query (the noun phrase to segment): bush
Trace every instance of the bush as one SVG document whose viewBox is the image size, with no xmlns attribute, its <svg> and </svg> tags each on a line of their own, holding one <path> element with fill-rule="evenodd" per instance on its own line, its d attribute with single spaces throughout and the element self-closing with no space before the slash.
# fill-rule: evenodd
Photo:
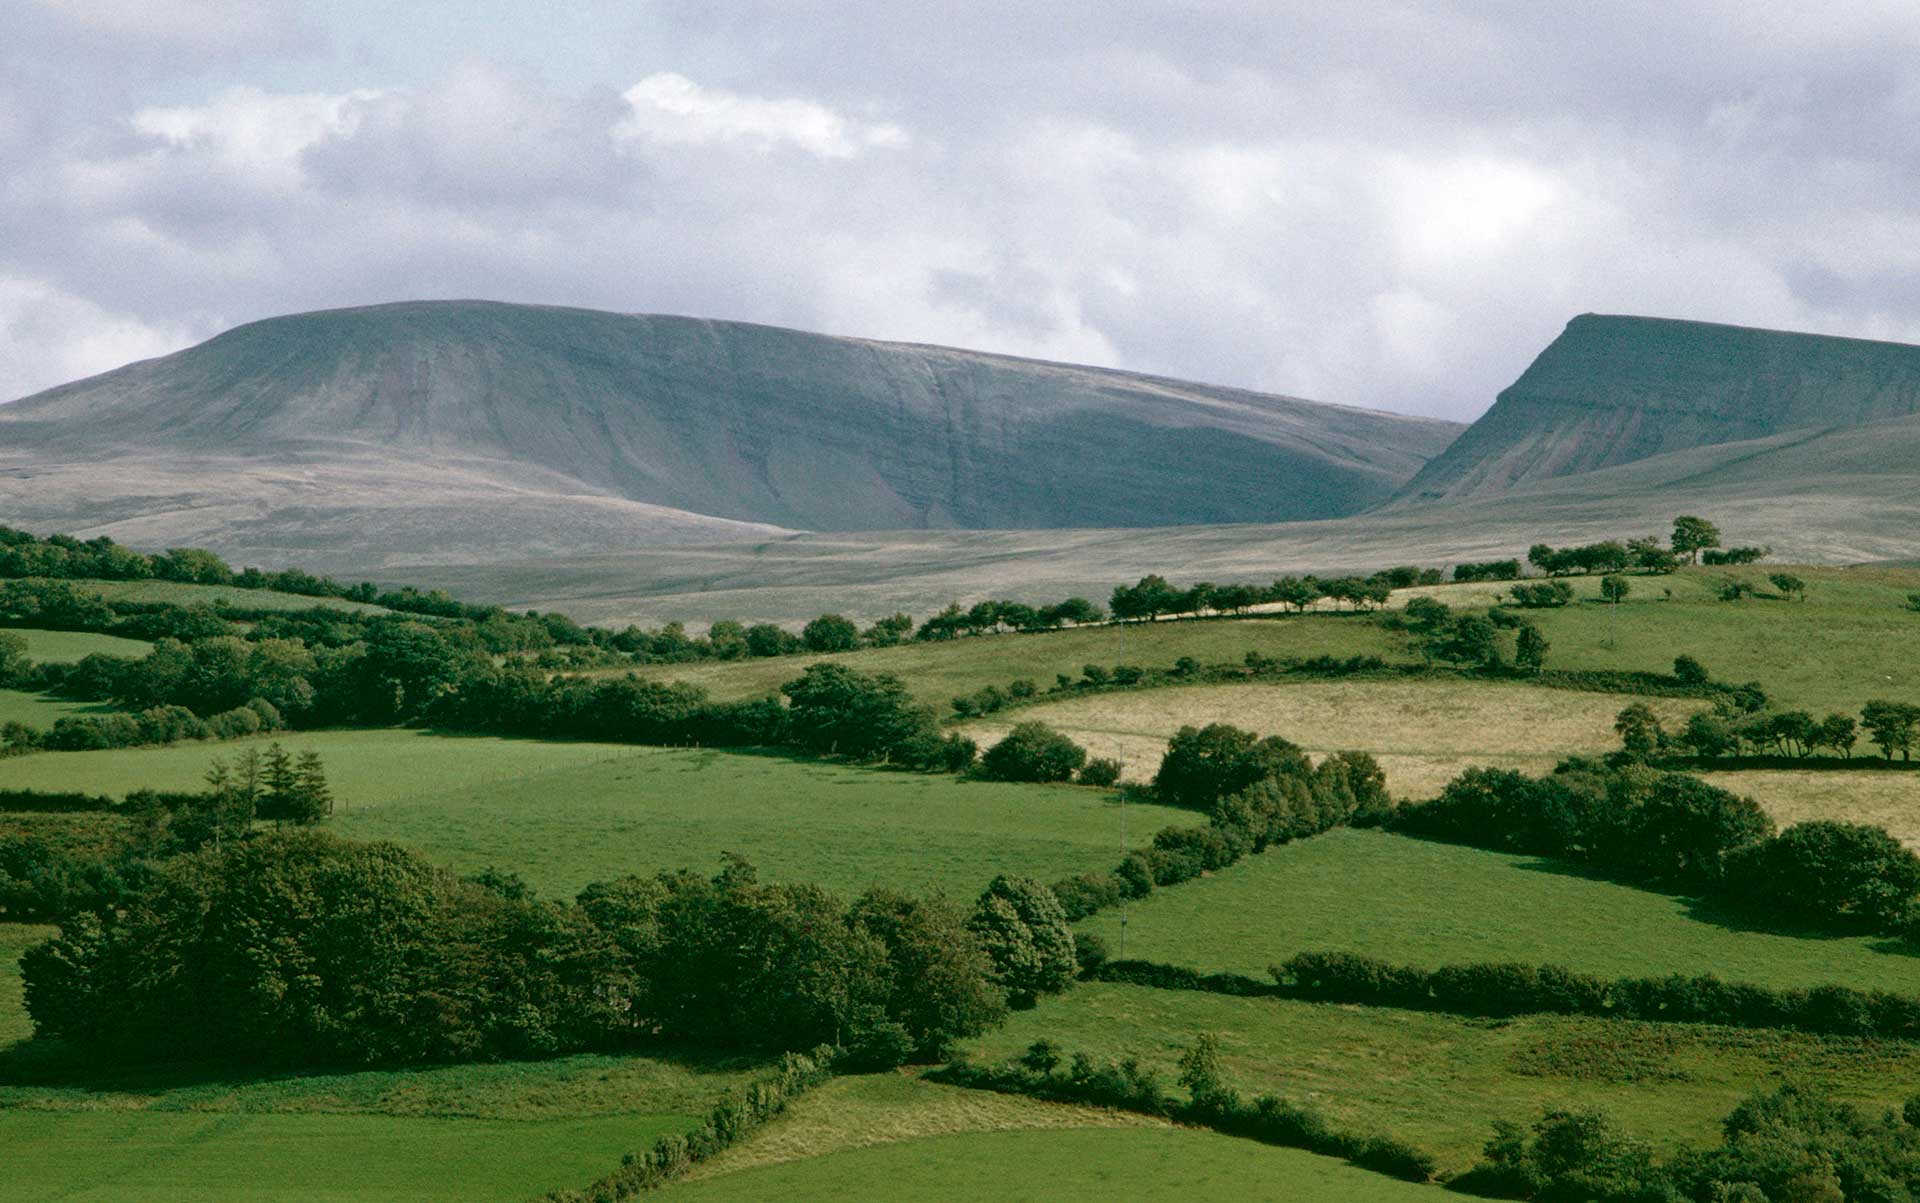
<svg viewBox="0 0 1920 1203">
<path fill-rule="evenodd" d="M 1080 784 L 1099 787 L 1112 787 L 1118 783 L 1123 768 L 1117 760 L 1109 758 L 1092 758 L 1080 770 L 1077 778 Z"/>
<path fill-rule="evenodd" d="M 1673 666 L 1673 676 L 1683 684 L 1696 685 L 1708 683 L 1709 672 L 1700 661 L 1692 656 L 1683 654 L 1675 659 Z"/>
<path fill-rule="evenodd" d="M 1037 721 L 1019 723 L 1000 741 L 987 751 L 981 759 L 981 771 L 991 779 L 1014 782 L 1058 782 L 1071 780 L 1088 759 L 1085 750 L 1064 735 Z"/>
</svg>

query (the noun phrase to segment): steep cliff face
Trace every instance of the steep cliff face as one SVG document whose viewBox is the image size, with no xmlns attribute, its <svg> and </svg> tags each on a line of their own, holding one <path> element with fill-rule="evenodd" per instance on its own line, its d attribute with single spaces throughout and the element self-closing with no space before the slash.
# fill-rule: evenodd
<svg viewBox="0 0 1920 1203">
<path fill-rule="evenodd" d="M 1920 413 L 1920 347 L 1654 318 L 1584 315 L 1575 318 L 1482 418 L 1402 489 L 1396 500 L 1410 502 L 1500 494 L 1523 484 L 1615 466 L 1682 449 L 1761 438 L 1798 429 L 1840 429 Z"/>
<path fill-rule="evenodd" d="M 465 498 L 488 488 L 610 499 L 704 518 L 817 530 L 1122 526 L 1281 520 L 1351 514 L 1384 500 L 1458 433 L 1457 425 L 1119 372 L 940 348 L 838 338 L 741 323 L 476 302 L 428 302 L 314 313 L 251 323 L 189 350 L 0 406 L 0 445 L 29 467 L 59 464 L 67 474 L 136 457 L 150 470 L 219 456 L 241 473 L 303 474 L 310 483 L 351 471 L 378 473 L 389 493 L 411 480 L 424 507 L 453 491 Z M 354 503 L 348 486 L 314 492 L 305 505 L 335 512 Z M 127 493 L 117 469 L 97 473 L 98 504 Z"/>
</svg>

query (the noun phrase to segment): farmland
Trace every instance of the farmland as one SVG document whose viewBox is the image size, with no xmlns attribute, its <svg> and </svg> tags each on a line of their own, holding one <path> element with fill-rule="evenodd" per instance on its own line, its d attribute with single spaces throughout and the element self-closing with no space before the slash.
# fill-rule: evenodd
<svg viewBox="0 0 1920 1203">
<path fill-rule="evenodd" d="M 1126 956 L 1265 977 L 1268 967 L 1304 950 L 1343 950 L 1425 967 L 1480 961 L 1550 963 L 1606 977 L 1712 973 L 1725 980 L 1775 986 L 1851 985 L 1913 993 L 1920 980 L 1920 960 L 1874 937 L 1800 938 L 1714 922 L 1682 899 L 1580 875 L 1565 864 L 1369 831 L 1343 830 L 1273 849 L 1202 879 L 1156 893 L 1129 908 Z M 1107 911 L 1083 921 L 1082 926 L 1119 948 L 1118 911 Z"/>
<path fill-rule="evenodd" d="M 14 633 L 25 638 L 27 658 L 41 662 L 70 663 L 92 654 L 138 657 L 150 650 L 151 645 L 143 641 L 89 632 L 62 631 L 15 628 Z"/>
<path fill-rule="evenodd" d="M 1393 681 L 1349 681 L 1183 687 L 1094 695 L 1029 707 L 963 728 L 986 745 L 1001 737 L 1013 721 L 1038 720 L 1065 732 L 1095 755 L 1121 759 L 1129 780 L 1150 781 L 1168 740 L 1181 726 L 1229 723 L 1264 735 L 1279 734 L 1317 755 L 1342 750 L 1369 751 L 1379 759 L 1395 796 L 1427 798 L 1466 767 L 1480 764 L 1543 773 L 1569 753 L 1601 754 L 1618 745 L 1613 718 L 1626 701 L 1619 695 L 1450 679 Z M 1668 722 L 1681 722 L 1701 703 L 1657 698 L 1650 703 Z"/>
<path fill-rule="evenodd" d="M 322 754 L 340 806 L 331 826 L 343 836 L 398 841 L 464 873 L 494 867 L 517 872 L 543 894 L 567 897 L 592 880 L 681 868 L 714 872 L 724 851 L 743 854 L 772 879 L 816 881 L 849 893 L 880 882 L 972 898 L 998 872 L 1030 873 L 1048 879 L 1105 866 L 1117 857 L 1120 814 L 1110 795 L 1091 789 L 970 782 L 947 776 L 860 769 L 772 755 L 434 735 L 417 731 L 384 730 L 287 735 L 286 748 Z M 103 752 L 47 753 L 0 762 L 0 786 L 121 794 L 133 788 L 194 789 L 212 756 L 233 754 L 233 743 Z M 1198 820 L 1189 812 L 1135 804 L 1127 821 L 1155 827 Z"/>
<path fill-rule="evenodd" d="M 1680 1142 L 1712 1144 L 1721 1119 L 1744 1096 L 1784 1070 L 1862 1104 L 1898 1104 L 1920 1070 L 1920 1050 L 1911 1045 L 1693 1026 L 1552 1017 L 1489 1021 L 1396 1010 L 1226 996 L 1085 982 L 1035 1011 L 1020 1013 L 970 1049 L 976 1061 L 1005 1059 L 1042 1037 L 1105 1060 L 1136 1056 L 1172 1082 L 1180 1052 L 1205 1031 L 1219 1036 L 1229 1079 L 1245 1093 L 1269 1091 L 1322 1108 L 1333 1119 L 1361 1131 L 1390 1133 L 1435 1154 L 1444 1170 L 1461 1171 L 1478 1155 L 1495 1119 L 1532 1119 L 1549 1106 L 1604 1106 L 1636 1133 L 1668 1149 Z"/>
</svg>

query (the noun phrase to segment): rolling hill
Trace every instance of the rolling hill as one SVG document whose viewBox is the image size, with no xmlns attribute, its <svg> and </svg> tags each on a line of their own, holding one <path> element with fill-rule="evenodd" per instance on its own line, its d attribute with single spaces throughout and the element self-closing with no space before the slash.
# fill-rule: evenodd
<svg viewBox="0 0 1920 1203">
<path fill-rule="evenodd" d="M 1535 482 L 1594 471 L 1688 448 L 1759 440 L 1790 431 L 1833 431 L 1920 413 L 1920 347 L 1669 319 L 1586 314 L 1575 318 L 1461 438 L 1420 470 L 1398 495 L 1402 503 L 1502 494 Z"/>
<path fill-rule="evenodd" d="M 70 528 L 144 544 L 194 541 L 242 558 L 333 565 L 572 553 L 669 543 L 762 540 L 797 530 L 1120 527 L 1328 518 L 1382 502 L 1457 435 L 1458 425 L 1094 368 L 717 321 L 480 302 L 420 302 L 304 314 L 251 323 L 182 352 L 46 391 L 0 408 L 0 513 L 21 524 Z"/>
</svg>

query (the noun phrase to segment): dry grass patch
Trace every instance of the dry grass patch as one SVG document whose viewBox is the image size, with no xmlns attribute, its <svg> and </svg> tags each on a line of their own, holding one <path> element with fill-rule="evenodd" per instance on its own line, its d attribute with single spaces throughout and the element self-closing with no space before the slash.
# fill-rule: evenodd
<svg viewBox="0 0 1920 1203">
<path fill-rule="evenodd" d="M 1755 798 L 1781 827 L 1808 820 L 1836 820 L 1882 826 L 1910 847 L 1920 848 L 1920 773 L 1790 769 L 1709 773 L 1708 780 L 1723 788 Z"/>
<path fill-rule="evenodd" d="M 927 1137 L 994 1131 L 1158 1127 L 1172 1126 L 1153 1117 L 947 1086 L 924 1081 L 905 1072 L 836 1079 L 807 1096 L 761 1133 L 695 1168 L 690 1178 L 703 1178 L 745 1169 L 801 1160 L 834 1152 Z"/>
<path fill-rule="evenodd" d="M 1067 733 L 1095 755 L 1121 758 L 1129 780 L 1146 781 L 1155 773 L 1167 739 L 1182 726 L 1224 722 L 1257 732 L 1284 736 L 1314 754 L 1364 749 L 1379 758 L 1395 796 L 1426 798 L 1465 768 L 1482 764 L 1543 773 L 1570 753 L 1603 753 L 1617 746 L 1613 717 L 1634 698 L 1519 684 L 1442 679 L 1194 686 L 1088 696 L 1027 708 L 964 728 L 985 746 L 1001 738 L 1015 721 L 1040 720 Z M 1702 704 L 1693 700 L 1651 699 L 1647 701 L 1670 727 L 1681 723 Z"/>
</svg>

